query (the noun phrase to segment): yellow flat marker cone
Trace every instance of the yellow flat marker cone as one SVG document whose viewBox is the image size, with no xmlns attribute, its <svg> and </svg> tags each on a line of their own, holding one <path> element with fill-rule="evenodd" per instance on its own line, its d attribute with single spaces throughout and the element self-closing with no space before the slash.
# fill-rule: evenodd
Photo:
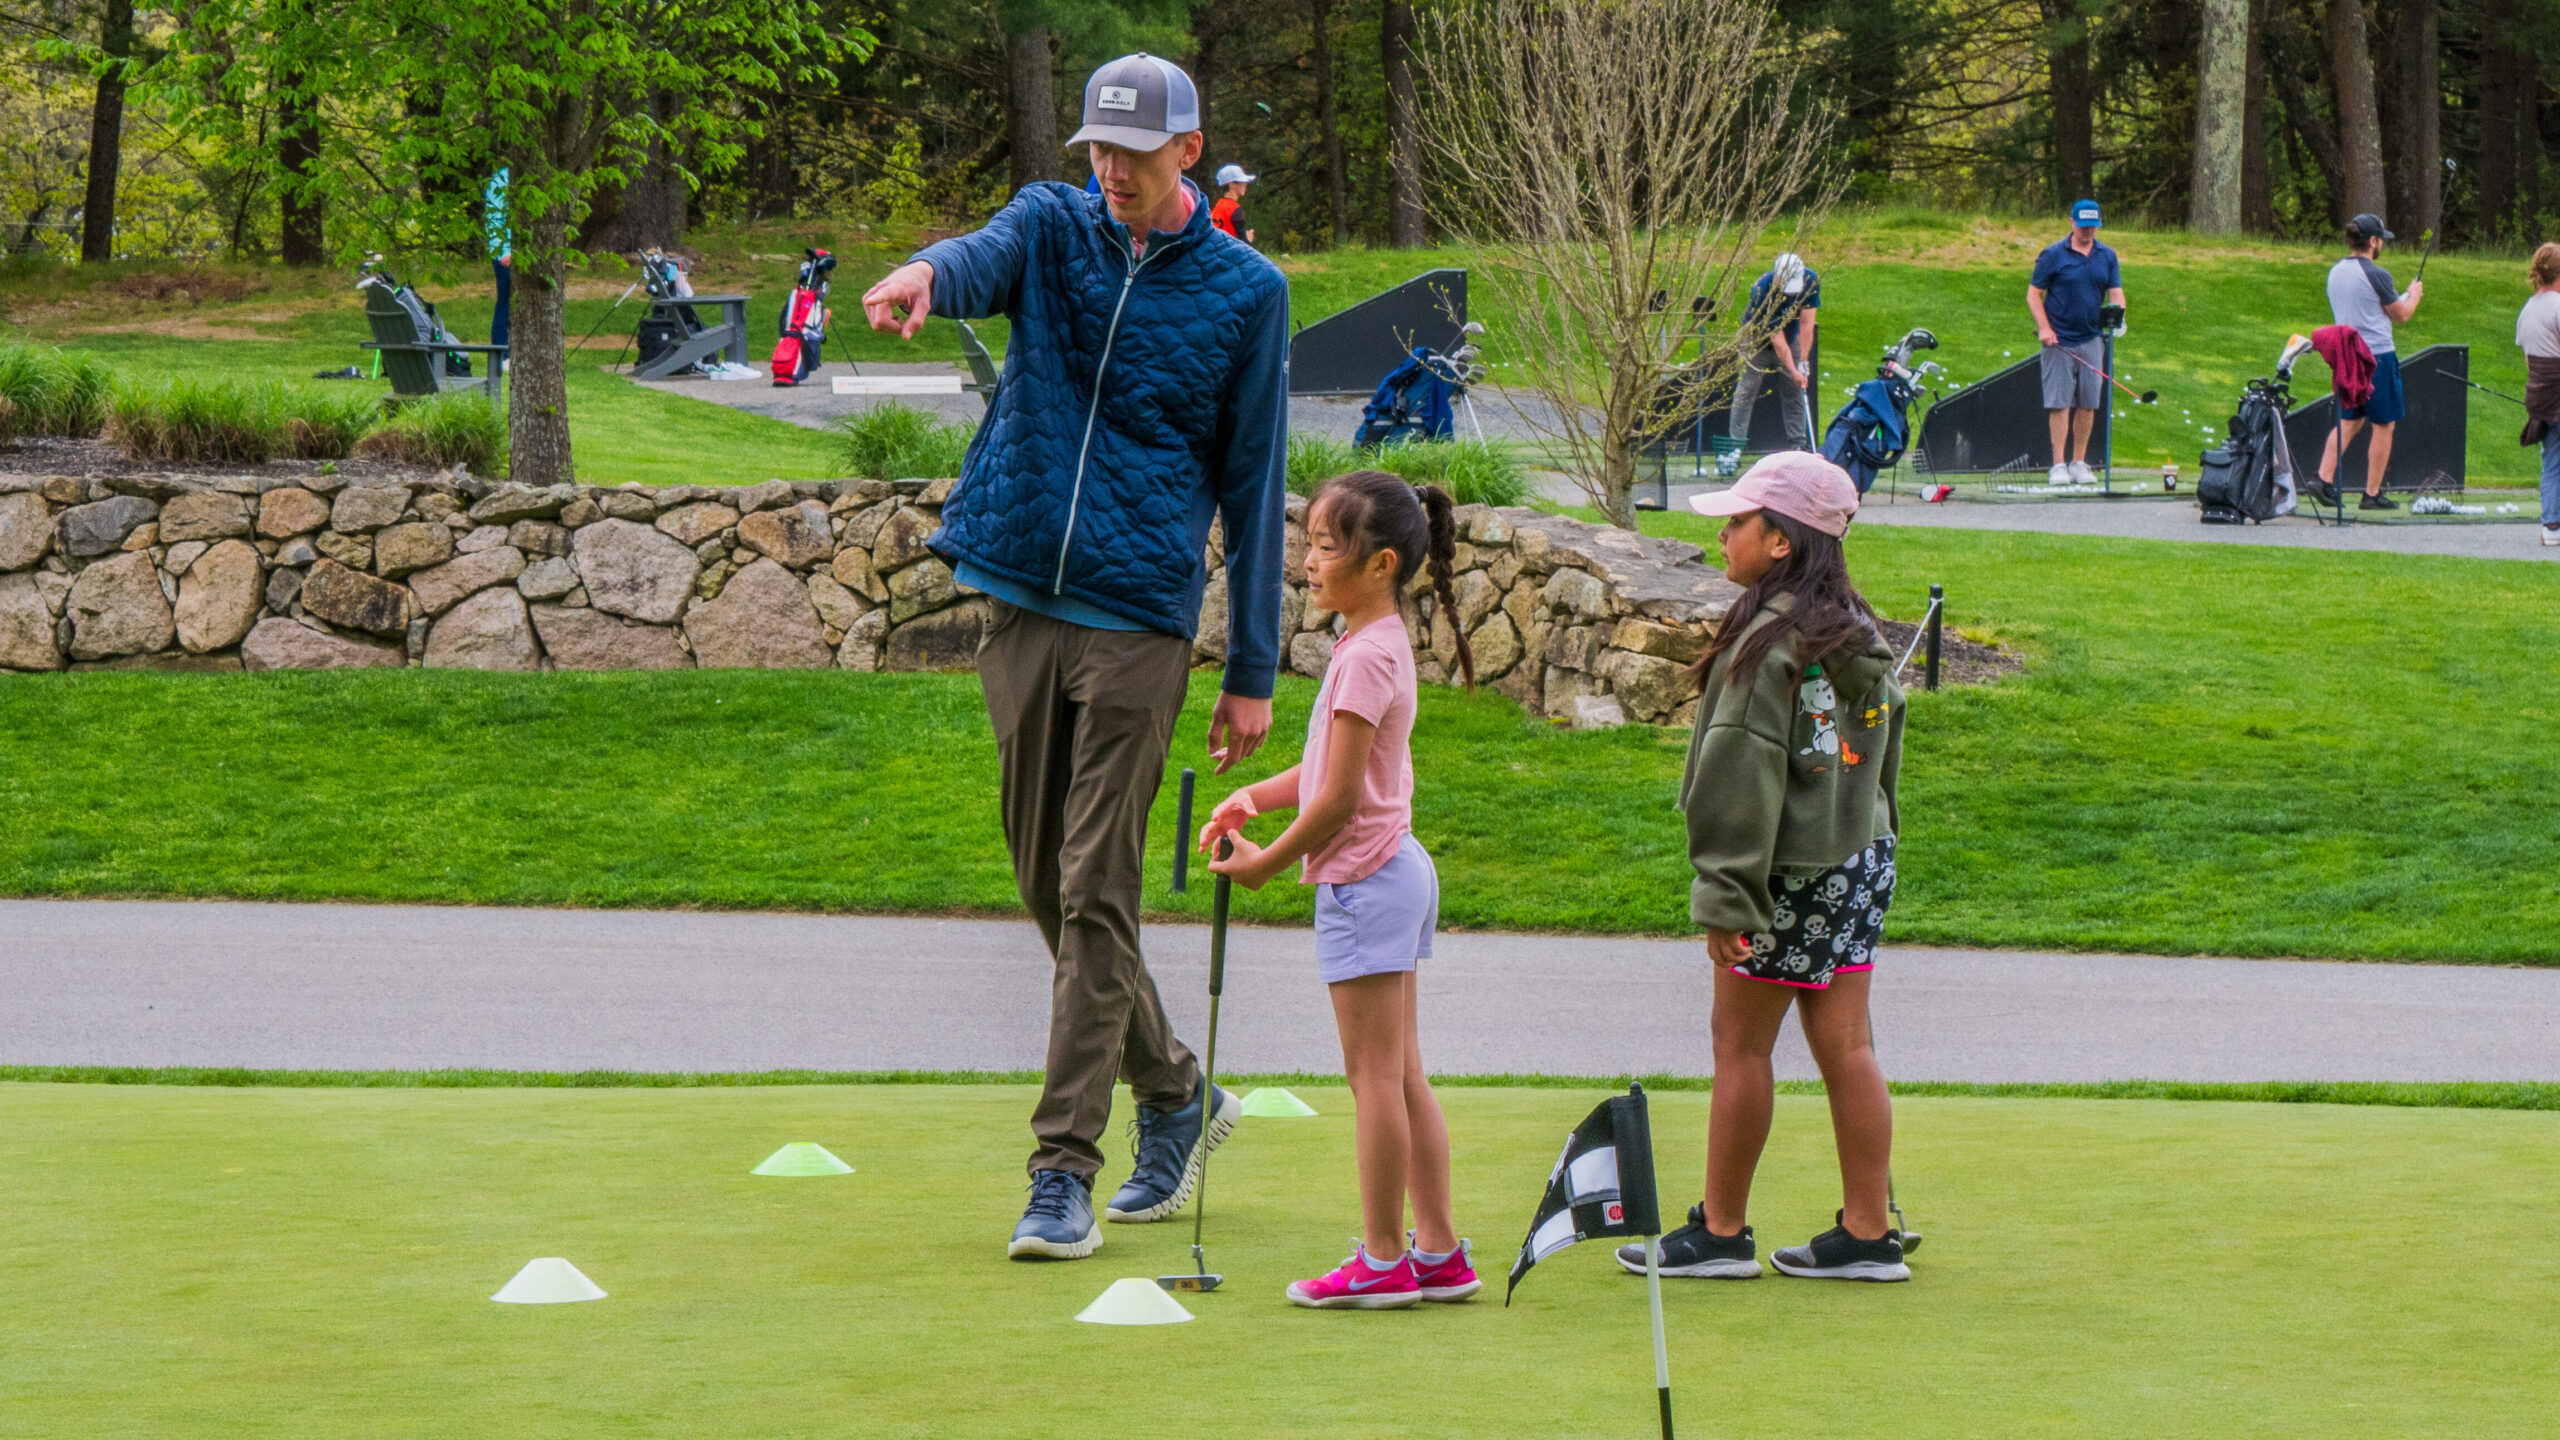
<svg viewBox="0 0 2560 1440">
<path fill-rule="evenodd" d="M 1074 1318 L 1079 1322 L 1123 1326 L 1157 1325 L 1189 1322 L 1196 1318 L 1151 1278 L 1124 1278 L 1115 1281 L 1091 1304 Z"/>
<path fill-rule="evenodd" d="M 832 1176 L 854 1173 L 854 1168 L 846 1164 L 822 1146 L 812 1142 L 796 1142 L 784 1145 L 752 1170 L 752 1174 L 763 1176 L 802 1177 Z"/>
<path fill-rule="evenodd" d="M 599 1300 L 608 1295 L 565 1258 L 549 1257 L 531 1260 L 498 1292 L 491 1297 L 494 1302 L 512 1304 L 552 1304 Z"/>
<path fill-rule="evenodd" d="M 1248 1094 L 1242 1102 L 1242 1115 L 1249 1117 L 1311 1117 L 1319 1113 L 1288 1090 L 1272 1087 L 1262 1087 Z"/>
</svg>

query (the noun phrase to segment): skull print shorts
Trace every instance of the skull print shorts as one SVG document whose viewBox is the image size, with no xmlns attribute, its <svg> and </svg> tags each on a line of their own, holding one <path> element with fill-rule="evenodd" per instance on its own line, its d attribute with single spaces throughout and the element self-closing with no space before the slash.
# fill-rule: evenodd
<svg viewBox="0 0 2560 1440">
<path fill-rule="evenodd" d="M 1837 974 L 1873 969 L 1895 880 L 1894 838 L 1887 835 L 1834 869 L 1812 875 L 1773 875 L 1770 889 L 1775 905 L 1772 929 L 1747 936 L 1750 956 L 1732 969 L 1746 978 L 1800 988 L 1826 989 Z"/>
</svg>

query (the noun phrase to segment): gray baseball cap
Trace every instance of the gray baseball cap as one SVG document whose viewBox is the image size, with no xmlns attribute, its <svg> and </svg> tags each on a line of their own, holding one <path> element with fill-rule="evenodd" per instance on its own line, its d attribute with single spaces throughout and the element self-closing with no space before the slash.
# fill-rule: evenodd
<svg viewBox="0 0 2560 1440">
<path fill-rule="evenodd" d="M 1094 142 L 1113 144 L 1133 151 L 1154 152 L 1177 136 L 1201 129 L 1198 95 L 1192 80 L 1178 65 L 1143 52 L 1112 60 L 1095 71 L 1085 87 L 1083 125 L 1066 143 L 1070 148 Z"/>
</svg>

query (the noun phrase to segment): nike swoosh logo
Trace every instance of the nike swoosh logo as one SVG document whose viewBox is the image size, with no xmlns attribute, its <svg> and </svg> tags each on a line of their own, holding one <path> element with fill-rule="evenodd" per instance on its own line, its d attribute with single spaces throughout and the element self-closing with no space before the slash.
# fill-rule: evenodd
<svg viewBox="0 0 2560 1440">
<path fill-rule="evenodd" d="M 1394 1276 L 1389 1275 L 1375 1278 L 1366 1282 L 1355 1280 L 1348 1282 L 1349 1289 L 1355 1292 L 1364 1291 L 1386 1282 Z"/>
</svg>

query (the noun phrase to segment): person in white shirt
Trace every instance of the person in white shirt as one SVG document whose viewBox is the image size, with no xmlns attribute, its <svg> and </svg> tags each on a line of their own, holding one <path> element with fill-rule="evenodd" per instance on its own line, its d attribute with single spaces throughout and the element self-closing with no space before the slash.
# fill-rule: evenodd
<svg viewBox="0 0 2560 1440">
<path fill-rule="evenodd" d="M 2518 314 L 2517 342 L 2527 356 L 2528 382 L 2525 398 L 2528 420 L 2522 442 L 2541 444 L 2541 545 L 2560 546 L 2560 243 L 2543 243 L 2532 257 L 2529 274 L 2535 291 Z"/>
</svg>

